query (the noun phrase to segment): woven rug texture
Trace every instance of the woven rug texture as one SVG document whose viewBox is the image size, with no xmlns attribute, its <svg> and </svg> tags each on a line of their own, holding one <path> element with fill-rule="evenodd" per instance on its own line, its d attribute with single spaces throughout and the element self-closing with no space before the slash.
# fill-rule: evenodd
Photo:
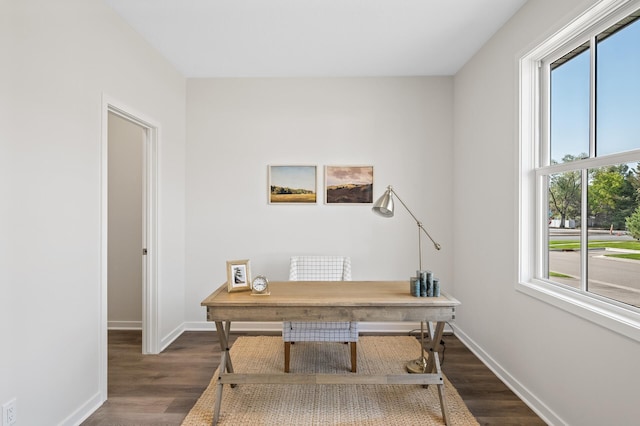
<svg viewBox="0 0 640 426">
<path fill-rule="evenodd" d="M 234 387 L 224 386 L 219 425 L 386 425 L 444 425 L 436 385 L 431 385 L 426 389 L 419 385 L 282 385 L 247 384 Z M 407 336 L 361 336 L 358 343 L 358 374 L 406 374 L 404 364 L 420 356 L 420 344 L 415 338 Z M 276 336 L 242 337 L 237 338 L 230 351 L 234 369 L 238 373 L 283 373 L 284 353 L 282 337 Z M 350 374 L 350 353 L 348 345 L 340 343 L 297 342 L 291 349 L 291 373 L 327 373 Z M 182 426 L 198 426 L 211 425 L 216 394 L 217 369 L 210 383 L 183 422 Z M 445 377 L 445 391 L 451 425 L 479 425 L 453 386 Z"/>
</svg>

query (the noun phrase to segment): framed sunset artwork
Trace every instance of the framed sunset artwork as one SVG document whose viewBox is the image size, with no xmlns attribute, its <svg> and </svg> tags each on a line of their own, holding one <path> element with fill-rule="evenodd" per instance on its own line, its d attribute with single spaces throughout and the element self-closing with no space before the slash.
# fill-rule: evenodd
<svg viewBox="0 0 640 426">
<path fill-rule="evenodd" d="M 325 166 L 325 204 L 368 204 L 373 203 L 373 166 Z"/>
</svg>

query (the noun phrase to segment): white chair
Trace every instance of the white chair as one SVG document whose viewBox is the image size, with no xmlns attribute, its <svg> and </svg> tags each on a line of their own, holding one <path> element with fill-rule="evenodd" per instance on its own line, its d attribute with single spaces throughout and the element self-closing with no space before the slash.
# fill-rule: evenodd
<svg viewBox="0 0 640 426">
<path fill-rule="evenodd" d="M 285 355 L 285 362 L 284 371 L 289 373 L 291 343 L 296 342 L 349 342 L 351 351 L 351 372 L 357 372 L 357 354 L 358 322 L 315 322 L 283 321 L 283 335 Z M 293 281 L 351 281 L 351 262 L 349 257 L 331 256 L 291 256 L 289 279 Z"/>
</svg>

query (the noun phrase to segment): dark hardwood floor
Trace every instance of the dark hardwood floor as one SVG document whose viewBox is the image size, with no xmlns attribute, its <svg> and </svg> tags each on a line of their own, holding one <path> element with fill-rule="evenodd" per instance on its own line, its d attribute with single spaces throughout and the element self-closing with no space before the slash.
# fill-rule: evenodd
<svg viewBox="0 0 640 426">
<path fill-rule="evenodd" d="M 83 426 L 128 425 L 179 425 L 207 386 L 220 360 L 220 353 L 216 334 L 212 332 L 185 332 L 160 355 L 141 355 L 141 331 L 109 331 L 108 400 L 84 422 Z M 481 425 L 543 425 L 546 424 L 514 394 L 454 336 L 444 336 L 445 346 L 443 370 Z M 235 340 L 240 335 L 232 334 L 231 341 Z"/>
<path fill-rule="evenodd" d="M 475 418 L 481 425 L 522 426 L 547 425 L 501 381 L 461 342 L 454 335 L 443 337 L 445 342 L 444 361 L 442 365 L 443 372 L 454 386 Z"/>
</svg>

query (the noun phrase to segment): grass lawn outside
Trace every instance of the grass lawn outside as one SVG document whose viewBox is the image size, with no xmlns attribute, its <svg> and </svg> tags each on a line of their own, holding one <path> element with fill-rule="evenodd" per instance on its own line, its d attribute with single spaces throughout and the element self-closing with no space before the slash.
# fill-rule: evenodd
<svg viewBox="0 0 640 426">
<path fill-rule="evenodd" d="M 564 278 L 574 278 L 568 275 L 556 272 L 550 271 L 549 272 L 549 277 Z"/>
<path fill-rule="evenodd" d="M 626 259 L 639 260 L 640 260 L 640 253 L 623 253 L 619 254 L 605 254 L 606 257 L 610 257 Z"/>
<path fill-rule="evenodd" d="M 602 248 L 609 248 L 631 250 L 638 250 L 640 253 L 640 241 L 618 241 L 596 240 L 590 240 L 588 246 L 589 249 Z M 549 250 L 580 250 L 580 241 L 556 240 L 549 241 Z"/>
</svg>

